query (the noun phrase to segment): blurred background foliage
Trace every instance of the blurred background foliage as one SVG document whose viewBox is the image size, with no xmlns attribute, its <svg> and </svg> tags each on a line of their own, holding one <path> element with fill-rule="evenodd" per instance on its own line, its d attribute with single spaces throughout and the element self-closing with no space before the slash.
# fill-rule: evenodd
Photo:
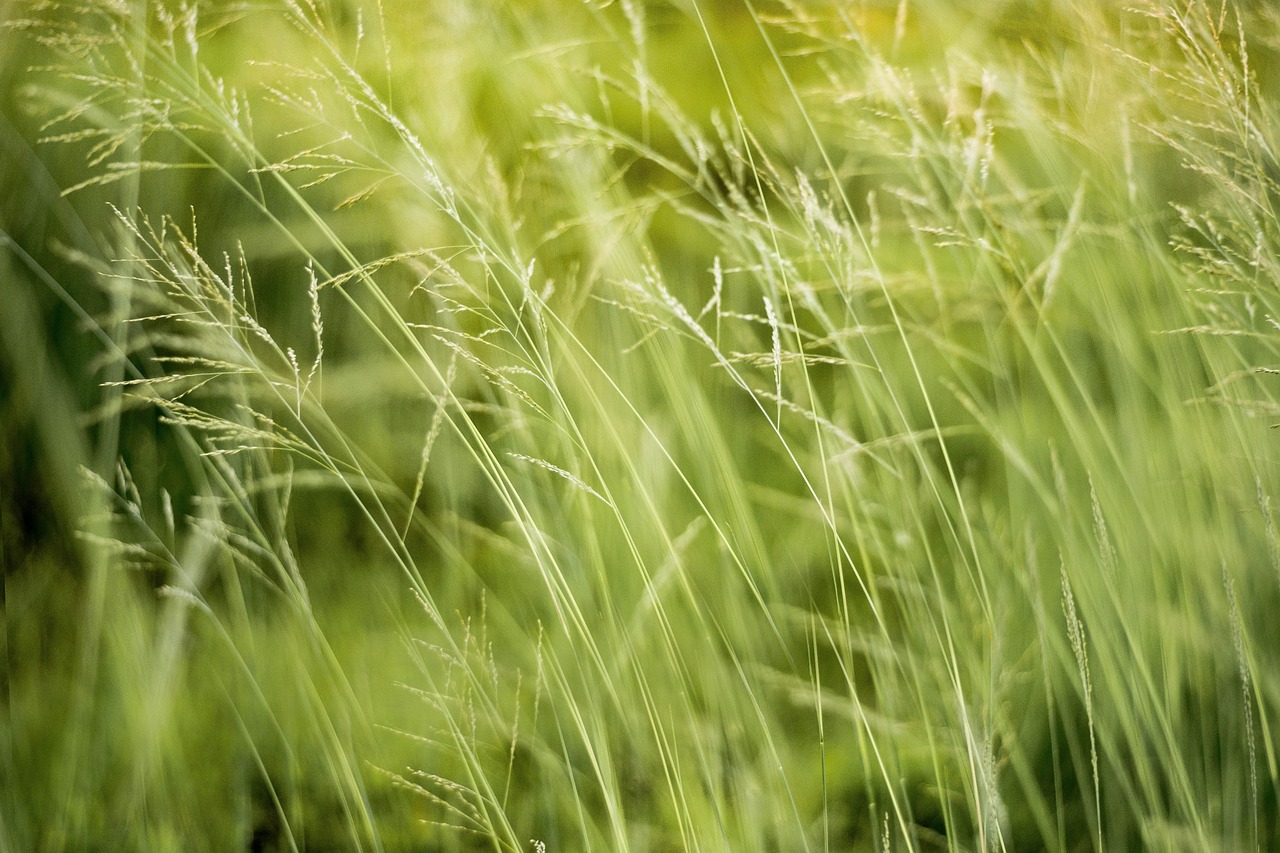
<svg viewBox="0 0 1280 853">
<path fill-rule="evenodd" d="M 701 849 L 699 838 L 754 839 L 754 849 L 1210 849 L 1265 849 L 1280 833 L 1273 737 L 1277 635 L 1272 440 L 1274 346 L 1276 13 L 1265 3 L 1118 6 L 1072 2 L 607 2 L 49 3 L 12 0 L 0 8 L 0 533 L 4 631 L 1 850 L 385 850 L 524 849 Z M 730 816 L 670 795 L 671 755 L 683 755 Z M 687 715 L 677 724 L 642 702 L 665 676 Z M 868 762 L 877 737 L 892 745 L 885 769 Z M 542 590 L 547 563 L 566 591 Z"/>
</svg>

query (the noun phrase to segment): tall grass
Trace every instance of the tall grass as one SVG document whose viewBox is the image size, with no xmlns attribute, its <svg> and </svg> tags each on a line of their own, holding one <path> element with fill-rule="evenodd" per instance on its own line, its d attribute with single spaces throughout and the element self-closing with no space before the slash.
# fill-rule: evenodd
<svg viewBox="0 0 1280 853">
<path fill-rule="evenodd" d="M 13 592 L 39 597 L 39 561 L 6 570 L 9 744 L 0 849 L 971 850 L 1270 849 L 1280 832 L 1273 737 L 1280 556 L 1272 453 L 1276 165 L 1271 100 L 1278 21 L 1248 5 L 966 4 L 390 4 L 367 4 L 27 6 L 12 18 L 43 68 L 21 100 L 41 121 L 39 152 L 77 149 L 88 164 L 51 207 L 88 210 L 92 246 L 8 243 L 23 295 L 47 284 L 94 313 L 96 396 L 86 432 L 101 454 L 84 454 L 79 554 L 65 592 L 41 606 L 78 614 L 57 627 L 58 665 L 28 667 Z M 60 288 L 54 268 L 89 270 L 106 298 Z"/>
</svg>

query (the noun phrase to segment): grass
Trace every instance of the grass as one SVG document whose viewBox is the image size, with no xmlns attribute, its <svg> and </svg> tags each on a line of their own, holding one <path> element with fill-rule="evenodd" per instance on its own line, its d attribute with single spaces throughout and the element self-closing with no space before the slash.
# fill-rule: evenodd
<svg viewBox="0 0 1280 853">
<path fill-rule="evenodd" d="M 5 699 L 0 850 L 1268 850 L 1277 840 L 1275 621 L 1280 568 L 1272 458 L 1278 225 L 1274 95 L 1280 20 L 1247 4 L 947 3 L 314 4 L 274 2 L 241 6 L 20 4 L 8 10 L 6 81 L 6 149 L 33 167 L 6 174 L 5 283 L 4 413 Z"/>
</svg>

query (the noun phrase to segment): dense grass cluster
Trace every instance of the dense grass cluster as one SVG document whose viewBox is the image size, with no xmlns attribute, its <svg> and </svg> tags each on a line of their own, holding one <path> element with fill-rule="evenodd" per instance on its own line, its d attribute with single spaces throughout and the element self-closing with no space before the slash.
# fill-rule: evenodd
<svg viewBox="0 0 1280 853">
<path fill-rule="evenodd" d="M 1266 850 L 1280 844 L 1280 658 L 1279 413 L 1280 330 L 1280 17 L 1265 4 L 1190 0 L 969 2 L 273 0 L 251 3 L 24 0 L 1 7 L 0 296 L 0 544 L 4 581 L 0 850 L 899 851 Z"/>
</svg>

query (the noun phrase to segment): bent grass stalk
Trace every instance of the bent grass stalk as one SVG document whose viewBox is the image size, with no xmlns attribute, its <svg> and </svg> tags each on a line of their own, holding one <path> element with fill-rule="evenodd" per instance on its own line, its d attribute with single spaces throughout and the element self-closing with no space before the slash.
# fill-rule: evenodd
<svg viewBox="0 0 1280 853">
<path fill-rule="evenodd" d="M 374 804 L 375 779 L 409 792 L 440 849 L 1203 849 L 1222 839 L 1259 848 L 1276 835 L 1274 762 L 1256 759 L 1272 728 L 1263 603 L 1280 592 L 1250 568 L 1274 543 L 1265 441 L 1239 410 L 1194 402 L 1275 348 L 1259 319 L 1259 270 L 1272 269 L 1277 231 L 1269 199 L 1271 151 L 1241 11 L 1234 31 L 1201 4 L 1134 15 L 1086 2 L 1019 25 L 941 1 L 880 12 L 742 4 L 741 19 L 700 1 L 675 25 L 642 5 L 419 10 L 417 22 L 460 67 L 439 69 L 442 85 L 418 92 L 386 7 L 349 10 L 289 2 L 254 9 L 255 23 L 289 33 L 277 57 L 236 73 L 215 51 L 253 42 L 234 15 L 205 30 L 194 7 L 31 26 L 89 69 L 49 88 L 49 103 L 90 92 L 49 122 L 50 140 L 91 146 L 75 195 L 107 190 L 126 177 L 149 192 L 117 208 L 117 258 L 105 265 L 130 312 L 104 393 L 157 408 L 199 477 L 179 502 L 122 477 L 109 563 L 148 555 L 162 576 L 167 620 L 147 622 L 148 589 L 122 584 L 137 606 L 113 626 L 144 639 L 110 646 L 114 666 L 154 668 L 135 685 L 180 715 L 179 682 L 230 656 L 223 701 L 288 847 L 305 849 L 308 824 L 361 850 L 421 845 Z M 408 626 L 402 692 L 376 710 L 357 688 L 356 636 L 339 631 L 342 592 L 390 567 L 425 615 Z M 140 209 L 143 196 L 165 206 L 165 155 L 223 192 L 244 222 L 197 207 L 191 227 Z M 170 759 L 159 736 L 138 745 L 131 838 L 161 838 L 147 811 Z M 1174 211 L 1145 156 L 1186 158 L 1205 182 Z M 680 49 L 715 71 L 711 92 L 687 93 L 663 57 Z M 1079 74 L 1139 81 L 1113 104 Z M 374 774 L 362 763 L 379 713 L 399 739 L 378 743 Z M 221 648 L 183 662 L 177 649 L 206 629 Z M 267 676 L 293 666 L 299 711 Z M 1225 661 L 1241 682 L 1229 704 L 1214 677 Z M 268 648 L 276 610 L 289 615 L 290 642 Z M 338 512 L 355 543 L 318 528 L 323 512 Z M 339 791 L 333 818 L 300 788 Z M 1259 526 L 1236 521 L 1241 500 L 1264 506 Z M 126 436 L 119 449 L 135 472 L 146 454 Z M 1242 567 L 1211 584 L 1197 566 Z M 931 20 L 957 24 L 943 51 Z M 244 816 L 224 820 L 226 838 L 246 832 Z M 1197 305 L 1180 291 L 1217 283 Z M 1156 335 L 1211 327 L 1232 335 Z M 95 35 L 127 33 L 117 50 Z M 1182 222 L 1173 248 L 1160 231 Z"/>
</svg>

